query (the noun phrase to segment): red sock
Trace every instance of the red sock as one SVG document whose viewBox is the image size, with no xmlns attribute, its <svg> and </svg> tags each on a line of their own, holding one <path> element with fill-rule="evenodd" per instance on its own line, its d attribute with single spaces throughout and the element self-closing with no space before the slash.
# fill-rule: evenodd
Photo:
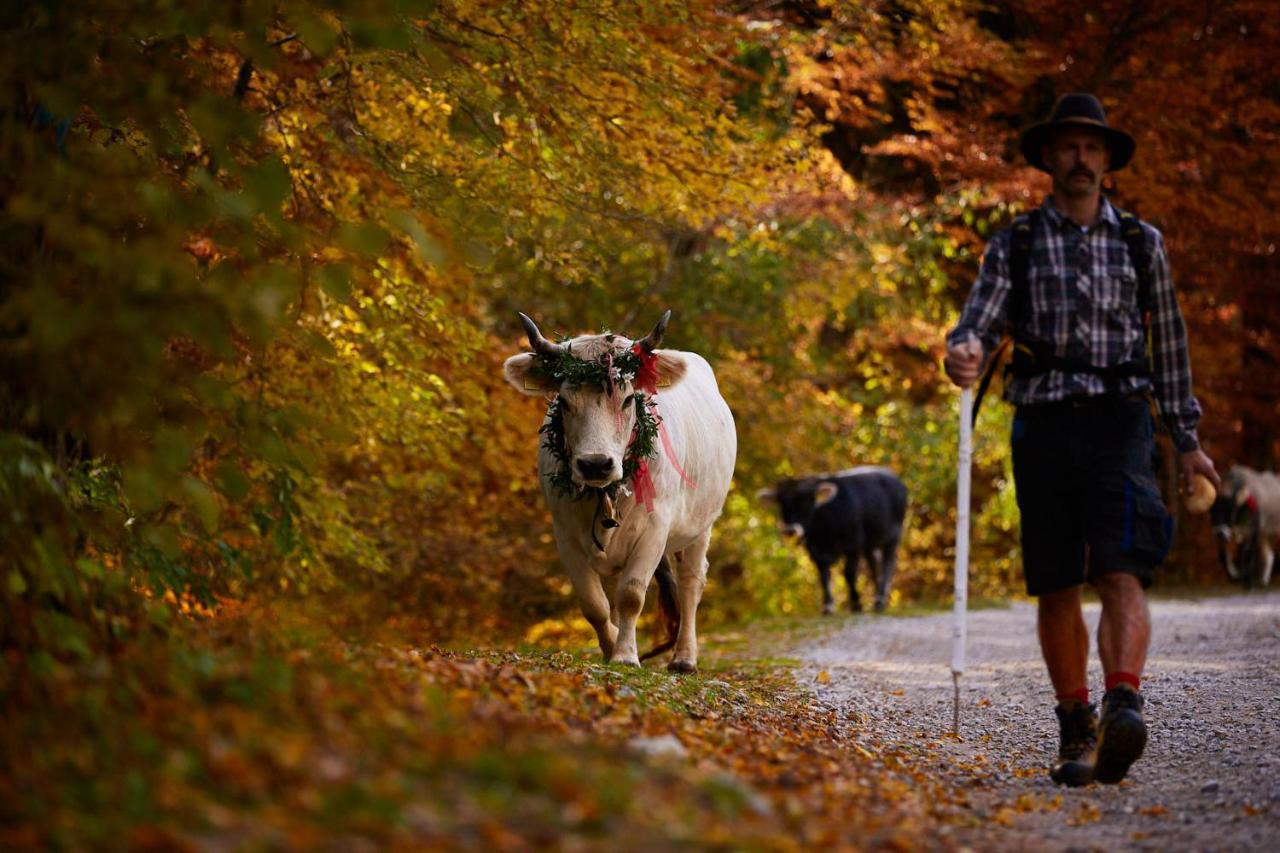
<svg viewBox="0 0 1280 853">
<path fill-rule="evenodd" d="M 1140 688 L 1140 679 L 1138 675 L 1129 672 L 1117 671 L 1106 675 L 1105 680 L 1106 690 L 1109 691 L 1120 684 L 1128 684 L 1137 692 Z"/>
<path fill-rule="evenodd" d="M 1089 691 L 1087 686 L 1065 693 L 1056 695 L 1057 701 L 1061 702 L 1069 700 L 1077 700 L 1083 703 L 1087 704 L 1089 700 Z"/>
</svg>

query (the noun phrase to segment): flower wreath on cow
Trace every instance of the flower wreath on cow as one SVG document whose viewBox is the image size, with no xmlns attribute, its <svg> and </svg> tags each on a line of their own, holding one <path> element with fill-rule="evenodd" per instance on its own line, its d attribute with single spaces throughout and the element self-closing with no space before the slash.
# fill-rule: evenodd
<svg viewBox="0 0 1280 853">
<path fill-rule="evenodd" d="M 637 502 L 653 512 L 654 487 L 649 474 L 649 460 L 656 454 L 658 440 L 662 441 L 670 461 L 685 482 L 694 485 L 676 459 L 657 407 L 656 398 L 659 379 L 656 354 L 649 351 L 639 342 L 620 352 L 609 350 L 592 361 L 574 355 L 571 341 L 563 341 L 564 350 L 537 353 L 538 372 L 556 386 L 592 386 L 602 389 L 616 405 L 616 420 L 620 426 L 625 408 L 633 405 L 636 419 L 623 461 L 621 478 L 602 487 L 589 487 L 575 482 L 570 471 L 564 431 L 564 400 L 558 393 L 549 402 L 546 422 L 540 431 L 544 436 L 544 446 L 557 459 L 558 467 L 549 477 L 551 483 L 561 494 L 579 498 L 587 497 L 594 490 L 611 505 L 618 500 L 619 493 L 630 495 L 633 487 Z M 624 397 L 621 388 L 630 383 L 635 391 Z M 606 526 L 612 520 L 610 511 Z"/>
</svg>

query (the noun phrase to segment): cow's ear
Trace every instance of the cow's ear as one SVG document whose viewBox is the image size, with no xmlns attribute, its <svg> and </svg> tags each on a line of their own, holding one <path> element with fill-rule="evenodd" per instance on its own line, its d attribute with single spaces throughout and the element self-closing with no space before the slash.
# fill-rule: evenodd
<svg viewBox="0 0 1280 853">
<path fill-rule="evenodd" d="M 829 481 L 823 481 L 818 484 L 815 490 L 815 499 L 814 504 L 815 508 L 819 507 L 831 501 L 835 497 L 838 492 L 838 487 L 836 483 Z"/>
<path fill-rule="evenodd" d="M 534 353 L 524 353 L 508 358 L 504 364 L 504 377 L 514 388 L 524 394 L 539 396 L 558 390 L 558 386 L 538 369 L 537 358 Z"/>
<path fill-rule="evenodd" d="M 778 497 L 776 489 L 765 488 L 757 491 L 756 496 L 759 501 L 767 503 L 778 503 Z"/>
<path fill-rule="evenodd" d="M 677 384 L 685 377 L 688 368 L 685 358 L 676 352 L 668 350 L 656 350 L 656 366 L 658 377 L 658 388 L 673 386 Z"/>
</svg>

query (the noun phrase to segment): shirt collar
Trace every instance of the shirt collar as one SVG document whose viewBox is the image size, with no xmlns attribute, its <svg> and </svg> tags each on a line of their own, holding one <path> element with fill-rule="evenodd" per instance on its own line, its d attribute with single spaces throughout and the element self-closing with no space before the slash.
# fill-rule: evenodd
<svg viewBox="0 0 1280 853">
<path fill-rule="evenodd" d="M 1041 210 L 1055 229 L 1059 229 L 1068 221 L 1066 216 L 1055 204 L 1052 195 L 1047 195 L 1043 201 Z M 1119 216 L 1107 197 L 1103 194 L 1100 198 L 1100 210 L 1098 224 L 1106 223 L 1111 228 L 1118 229 L 1120 224 Z"/>
</svg>

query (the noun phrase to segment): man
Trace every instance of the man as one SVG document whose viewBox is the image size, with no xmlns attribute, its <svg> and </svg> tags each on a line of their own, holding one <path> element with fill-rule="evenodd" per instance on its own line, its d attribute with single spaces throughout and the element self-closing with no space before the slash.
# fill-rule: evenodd
<svg viewBox="0 0 1280 853">
<path fill-rule="evenodd" d="M 1127 165 L 1136 147 L 1131 136 L 1108 125 L 1100 101 L 1086 93 L 1060 97 L 1049 120 L 1027 129 L 1020 140 L 1027 161 L 1052 176 L 1052 196 L 991 241 L 957 327 L 947 337 L 946 373 L 961 388 L 972 384 L 1003 333 L 1009 331 L 1016 345 L 1005 397 L 1017 407 L 1011 439 L 1027 591 L 1038 600 L 1038 639 L 1056 695 L 1061 734 L 1059 757 L 1049 773 L 1058 784 L 1118 783 L 1145 748 L 1146 736 L 1140 683 L 1150 638 L 1150 620 L 1144 594 L 1169 543 L 1170 521 L 1156 486 L 1149 395 L 1153 395 L 1178 452 L 1182 489 L 1197 472 L 1221 486 L 1212 462 L 1199 447 L 1196 430 L 1201 411 L 1192 391 L 1185 327 L 1173 291 L 1162 233 L 1113 207 L 1100 191 L 1103 174 Z M 1106 679 L 1100 721 L 1089 701 L 1087 670 L 1089 636 L 1081 608 L 1083 583 L 1094 585 L 1102 605 L 1097 644 Z"/>
</svg>

